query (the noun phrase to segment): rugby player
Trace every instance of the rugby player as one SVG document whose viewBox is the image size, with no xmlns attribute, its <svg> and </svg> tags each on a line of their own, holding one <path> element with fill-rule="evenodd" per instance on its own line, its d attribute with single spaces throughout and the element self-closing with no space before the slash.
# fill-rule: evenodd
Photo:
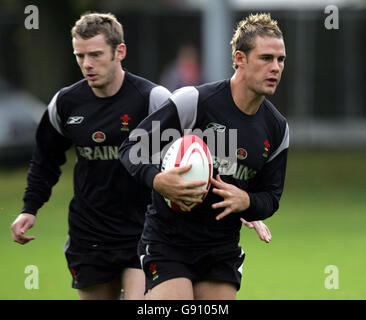
<svg viewBox="0 0 366 320">
<path fill-rule="evenodd" d="M 283 36 L 276 21 L 268 14 L 254 14 L 239 22 L 231 42 L 234 73 L 230 79 L 179 89 L 154 113 L 147 118 L 137 127 L 139 131 L 132 134 L 121 146 L 119 156 L 126 169 L 140 182 L 153 190 L 152 205 L 148 207 L 144 228 L 139 246 L 139 254 L 146 277 L 146 289 L 149 299 L 235 299 L 240 286 L 245 254 L 239 245 L 241 218 L 248 222 L 267 219 L 277 211 L 284 186 L 289 138 L 289 131 L 286 119 L 266 97 L 275 93 L 283 72 L 286 54 Z M 160 172 L 152 162 L 139 161 L 136 148 L 146 149 L 154 146 L 151 138 L 156 132 L 155 120 L 162 134 L 168 129 L 177 129 L 182 136 L 191 130 L 213 130 L 215 135 L 223 132 L 226 141 L 230 140 L 230 129 L 236 129 L 236 163 L 231 163 L 214 153 L 216 175 L 212 180 L 212 186 L 203 202 L 196 196 L 207 191 L 201 187 L 207 182 L 201 181 L 186 182 L 179 176 L 190 169 L 189 165 Z M 186 209 L 186 213 L 175 212 L 167 206 L 164 196 Z M 146 134 L 149 145 L 139 142 L 135 136 Z M 199 202 L 199 206 L 191 211 L 185 202 Z M 225 147 L 225 154 L 229 154 L 228 144 L 215 146 L 214 150 Z"/>
<path fill-rule="evenodd" d="M 55 94 L 41 120 L 36 136 L 36 146 L 27 177 L 28 184 L 24 196 L 24 208 L 12 225 L 12 236 L 14 241 L 24 244 L 34 239 L 34 236 L 25 235 L 26 231 L 34 225 L 37 212 L 50 197 L 52 188 L 57 182 L 61 173 L 60 167 L 66 162 L 65 153 L 71 146 L 75 147 L 77 159 L 74 171 L 74 195 L 69 206 L 69 230 L 65 248 L 65 253 L 72 278 L 72 287 L 78 289 L 80 299 L 119 299 L 123 288 L 125 299 L 144 299 L 145 278 L 137 255 L 137 244 L 142 231 L 146 206 L 151 200 L 151 191 L 148 187 L 138 184 L 123 167 L 118 158 L 118 148 L 140 121 L 152 112 L 170 96 L 170 92 L 165 88 L 124 70 L 121 63 L 126 56 L 123 27 L 112 14 L 91 13 L 82 15 L 71 30 L 74 54 L 84 79 L 60 90 Z"/>
</svg>

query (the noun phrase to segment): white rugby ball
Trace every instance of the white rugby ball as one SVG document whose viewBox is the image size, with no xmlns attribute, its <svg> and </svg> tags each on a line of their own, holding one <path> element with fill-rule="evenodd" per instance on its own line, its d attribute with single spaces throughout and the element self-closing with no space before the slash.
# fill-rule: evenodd
<svg viewBox="0 0 366 320">
<path fill-rule="evenodd" d="M 213 167 L 211 154 L 206 144 L 202 139 L 195 135 L 186 135 L 176 140 L 167 151 L 163 159 L 162 166 L 162 171 L 172 169 L 172 168 L 184 166 L 188 164 L 192 164 L 191 169 L 180 176 L 187 181 L 193 181 L 202 180 L 206 181 L 206 184 L 196 188 L 203 189 L 201 188 L 208 190 L 211 182 Z M 186 210 L 175 203 L 166 198 L 165 200 L 170 208 L 178 212 L 183 212 Z M 197 207 L 199 203 L 186 202 L 185 204 L 192 210 Z M 202 200 L 207 195 L 205 194 L 199 196 Z"/>
</svg>

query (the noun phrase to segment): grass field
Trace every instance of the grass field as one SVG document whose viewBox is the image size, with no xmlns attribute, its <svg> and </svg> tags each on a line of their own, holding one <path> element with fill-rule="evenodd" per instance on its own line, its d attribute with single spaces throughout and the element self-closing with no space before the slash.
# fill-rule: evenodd
<svg viewBox="0 0 366 320">
<path fill-rule="evenodd" d="M 237 299 L 366 299 L 366 231 L 366 152 L 311 152 L 292 151 L 289 155 L 287 180 L 279 211 L 266 222 L 272 233 L 272 242 L 267 244 L 259 240 L 253 230 L 242 229 L 241 243 L 246 253 L 246 257 L 244 265 L 242 286 Z M 38 238 L 25 246 L 12 243 L 10 226 L 22 207 L 22 197 L 25 186 L 26 168 L 0 169 L 0 237 L 1 255 L 0 272 L 1 276 L 0 299 L 78 299 L 77 292 L 71 288 L 71 280 L 63 253 L 63 248 L 67 232 L 67 207 L 72 194 L 72 167 L 70 163 L 63 168 L 64 173 L 54 189 L 51 200 L 39 212 L 36 225 L 28 233 Z M 39 289 L 26 290 L 25 283 L 27 276 L 24 269 L 30 265 L 37 266 L 39 273 Z M 327 278 L 336 274 L 324 272 L 327 266 L 334 266 L 338 269 L 339 289 L 327 289 L 325 285 Z"/>
</svg>

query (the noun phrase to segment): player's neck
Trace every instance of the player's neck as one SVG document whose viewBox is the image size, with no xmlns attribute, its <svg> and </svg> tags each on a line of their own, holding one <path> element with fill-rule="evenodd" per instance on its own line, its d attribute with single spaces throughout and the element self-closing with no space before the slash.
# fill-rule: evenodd
<svg viewBox="0 0 366 320">
<path fill-rule="evenodd" d="M 264 95 L 259 95 L 249 89 L 244 80 L 240 78 L 240 76 L 235 72 L 230 81 L 231 93 L 236 106 L 243 112 L 246 114 L 251 115 L 255 114 L 259 109 L 260 106 L 264 99 Z"/>
<path fill-rule="evenodd" d="M 101 88 L 92 88 L 93 91 L 95 95 L 101 98 L 110 97 L 116 94 L 120 89 L 123 83 L 125 75 L 125 71 L 120 67 L 121 68 L 117 68 L 115 72 L 111 81 L 105 86 Z"/>
</svg>

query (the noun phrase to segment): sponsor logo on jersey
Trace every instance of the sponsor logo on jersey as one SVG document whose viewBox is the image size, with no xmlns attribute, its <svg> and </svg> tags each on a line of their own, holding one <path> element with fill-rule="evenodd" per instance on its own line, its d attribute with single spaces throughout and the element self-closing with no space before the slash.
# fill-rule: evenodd
<svg viewBox="0 0 366 320">
<path fill-rule="evenodd" d="M 129 128 L 129 120 L 131 120 L 131 118 L 126 114 L 120 118 L 122 120 L 122 124 L 121 131 L 127 131 L 131 130 Z"/>
<path fill-rule="evenodd" d="M 268 138 L 264 143 L 265 148 L 264 149 L 264 153 L 261 155 L 265 158 L 268 158 L 268 156 L 270 149 L 270 144 L 268 140 Z"/>
<path fill-rule="evenodd" d="M 237 157 L 239 160 L 243 160 L 247 158 L 248 154 L 246 150 L 247 149 L 242 148 L 238 148 L 237 151 Z"/>
<path fill-rule="evenodd" d="M 257 171 L 246 166 L 242 164 L 238 165 L 236 162 L 234 163 L 231 162 L 226 159 L 221 159 L 217 156 L 213 156 L 214 168 L 217 169 L 219 174 L 222 175 L 229 175 L 233 176 L 234 179 L 240 180 L 244 180 L 246 181 L 255 177 L 257 173 Z"/>
<path fill-rule="evenodd" d="M 211 129 L 218 132 L 224 132 L 226 130 L 226 126 L 224 125 L 212 122 L 207 125 L 208 130 L 209 129 Z"/>
<path fill-rule="evenodd" d="M 254 178 L 257 172 L 254 170 L 246 166 L 241 164 L 237 169 L 234 175 L 233 174 L 233 178 L 240 180 L 244 180 L 246 181 L 250 179 Z"/>
<path fill-rule="evenodd" d="M 67 124 L 71 124 L 69 125 L 75 124 L 79 124 L 83 122 L 84 118 L 83 116 L 70 116 L 67 121 Z"/>
<path fill-rule="evenodd" d="M 105 133 L 101 132 L 102 131 L 97 131 L 92 134 L 92 137 L 93 141 L 97 142 L 98 143 L 104 142 L 106 140 L 106 136 Z"/>
<path fill-rule="evenodd" d="M 85 147 L 77 146 L 76 148 L 80 156 L 89 160 L 118 160 L 118 146 L 103 146 Z"/>
</svg>

